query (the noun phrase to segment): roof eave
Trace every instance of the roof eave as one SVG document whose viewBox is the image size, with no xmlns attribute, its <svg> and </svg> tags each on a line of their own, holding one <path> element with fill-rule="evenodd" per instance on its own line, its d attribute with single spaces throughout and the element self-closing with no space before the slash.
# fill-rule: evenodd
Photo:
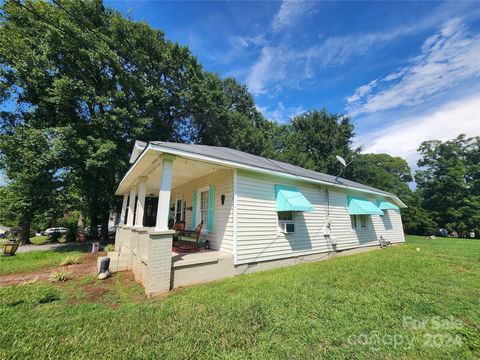
<svg viewBox="0 0 480 360">
<path fill-rule="evenodd" d="M 151 150 L 194 159 L 228 166 L 234 168 L 247 170 L 274 175 L 296 179 L 312 183 L 346 189 L 391 198 L 399 207 L 403 208 L 407 207 L 396 195 L 348 186 L 349 185 L 336 184 L 325 181 L 318 180 L 300 176 L 278 171 L 271 170 L 226 160 L 220 159 L 183 150 L 174 149 L 150 142 L 135 162 L 130 169 L 132 169 L 139 160 L 146 152 L 147 150 Z M 128 171 L 124 178 L 128 175 Z"/>
</svg>

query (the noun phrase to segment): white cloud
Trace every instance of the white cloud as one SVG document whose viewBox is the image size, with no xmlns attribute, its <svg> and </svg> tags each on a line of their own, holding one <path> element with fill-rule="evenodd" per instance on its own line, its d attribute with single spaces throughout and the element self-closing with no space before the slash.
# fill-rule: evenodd
<svg viewBox="0 0 480 360">
<path fill-rule="evenodd" d="M 259 46 L 264 44 L 265 40 L 265 38 L 263 34 L 258 34 L 260 35 L 252 36 L 243 36 L 239 35 L 231 36 L 229 38 L 229 44 L 230 42 L 232 48 L 236 50 L 238 49 L 242 49 L 242 50 L 251 46 Z"/>
<path fill-rule="evenodd" d="M 275 15 L 272 21 L 271 26 L 273 30 L 277 32 L 293 25 L 299 21 L 306 14 L 311 10 L 315 3 L 311 1 L 293 0 L 286 0 L 282 2 L 279 11 Z"/>
<path fill-rule="evenodd" d="M 258 110 L 268 119 L 280 123 L 286 123 L 289 119 L 306 111 L 302 106 L 292 107 L 285 107 L 282 102 L 278 102 L 275 108 L 257 106 Z"/>
<path fill-rule="evenodd" d="M 463 81 L 471 79 L 480 75 L 480 38 L 478 34 L 473 35 L 466 32 L 459 18 L 454 18 L 445 23 L 439 32 L 427 38 L 422 46 L 421 55 L 413 59 L 408 65 L 381 79 L 376 80 L 358 88 L 353 95 L 346 99 L 348 103 L 347 109 L 351 115 L 376 112 L 404 106 L 418 105 Z"/>
<path fill-rule="evenodd" d="M 357 146 L 363 146 L 363 153 L 387 153 L 393 156 L 399 156 L 406 159 L 409 163 L 411 167 L 416 167 L 416 162 L 418 158 L 417 150 L 421 142 L 434 139 L 445 140 L 451 139 L 462 133 L 468 136 L 480 136 L 480 95 L 462 99 L 462 100 L 449 102 L 440 108 L 434 109 L 427 115 L 403 118 L 398 119 L 393 124 L 359 137 L 355 142 Z"/>
<path fill-rule="evenodd" d="M 375 32 L 358 33 L 339 36 L 327 36 L 323 33 L 316 42 L 302 46 L 292 40 L 297 38 L 290 32 L 283 32 L 279 31 L 300 24 L 314 11 L 313 7 L 319 4 L 312 1 L 284 1 L 271 21 L 270 27 L 274 34 L 283 36 L 269 37 L 268 31 L 262 39 L 261 49 L 256 60 L 247 71 L 246 81 L 251 92 L 256 95 L 260 94 L 271 93 L 273 88 L 296 87 L 304 81 L 314 79 L 319 70 L 348 63 L 362 56 L 370 56 L 374 50 L 387 46 L 399 38 L 415 34 L 436 27 L 455 16 L 462 16 L 467 19 L 477 18 L 479 11 L 469 2 L 444 3 L 440 4 L 425 17 L 410 23 L 404 23 L 400 26 Z M 382 80 L 391 81 L 404 75 L 399 71 L 389 75 Z M 456 31 L 453 22 L 450 27 L 445 27 L 441 36 L 452 36 L 448 31 Z M 368 93 L 359 98 L 353 97 L 350 102 L 362 102 Z M 429 42 L 437 43 L 436 37 L 432 37 L 424 44 L 429 47 Z"/>
<path fill-rule="evenodd" d="M 246 82 L 249 90 L 254 94 L 263 94 L 267 92 L 267 90 L 271 93 L 279 90 L 287 78 L 293 81 L 292 70 L 288 65 L 295 59 L 299 59 L 298 55 L 291 51 L 280 47 L 274 47 L 266 46 L 262 48 L 259 58 L 251 68 L 247 77 Z"/>
<path fill-rule="evenodd" d="M 356 56 L 366 55 L 374 46 L 382 46 L 394 38 L 402 35 L 409 31 L 405 30 L 382 33 L 370 33 L 326 38 L 322 43 L 313 45 L 303 49 L 296 49 L 286 42 L 281 42 L 275 46 L 267 45 L 263 47 L 257 60 L 251 67 L 246 81 L 250 91 L 255 95 L 267 93 L 274 85 L 285 86 L 296 86 L 300 81 L 313 78 L 318 68 L 344 64 Z"/>
<path fill-rule="evenodd" d="M 257 60 L 251 67 L 246 81 L 250 91 L 256 95 L 265 93 L 274 86 L 297 86 L 300 81 L 313 78 L 317 69 L 332 66 L 341 65 L 359 56 L 364 56 L 368 54 L 376 47 L 382 47 L 397 38 L 414 33 L 431 25 L 431 19 L 427 22 L 421 22 L 412 26 L 403 26 L 386 31 L 344 35 L 346 36 L 321 37 L 321 42 L 302 48 L 296 48 L 289 37 L 280 41 L 277 45 L 271 45 L 262 37 L 264 45 Z M 286 10 L 282 11 L 283 5 L 291 2 L 284 2 L 280 10 L 275 16 L 272 27 L 281 12 L 284 19 Z M 297 19 L 305 12 L 294 12 Z"/>
</svg>

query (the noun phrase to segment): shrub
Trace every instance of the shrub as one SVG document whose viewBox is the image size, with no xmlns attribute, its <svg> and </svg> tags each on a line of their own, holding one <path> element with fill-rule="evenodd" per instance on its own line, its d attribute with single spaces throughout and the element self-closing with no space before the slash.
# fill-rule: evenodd
<svg viewBox="0 0 480 360">
<path fill-rule="evenodd" d="M 61 261 L 60 266 L 64 266 L 68 265 L 77 264 L 81 262 L 81 259 L 79 255 L 68 255 Z"/>
<path fill-rule="evenodd" d="M 30 242 L 33 244 L 39 245 L 47 243 L 51 240 L 50 239 L 48 236 L 35 236 L 30 238 Z"/>
<path fill-rule="evenodd" d="M 115 251 L 115 245 L 113 244 L 108 244 L 104 247 L 104 251 L 109 252 Z"/>
<path fill-rule="evenodd" d="M 64 282 L 69 280 L 73 278 L 73 273 L 69 271 L 65 270 L 60 270 L 60 271 L 53 273 L 50 275 L 49 280 L 51 282 Z"/>
</svg>

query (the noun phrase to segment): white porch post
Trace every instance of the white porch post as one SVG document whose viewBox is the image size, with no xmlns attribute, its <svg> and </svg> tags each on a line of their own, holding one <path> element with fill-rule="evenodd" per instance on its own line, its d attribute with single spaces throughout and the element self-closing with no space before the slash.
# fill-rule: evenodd
<svg viewBox="0 0 480 360">
<path fill-rule="evenodd" d="M 125 222 L 125 217 L 127 205 L 128 199 L 128 193 L 124 194 L 123 199 L 121 211 L 120 218 L 120 222 L 119 222 L 122 226 Z"/>
<path fill-rule="evenodd" d="M 128 209 L 127 226 L 133 226 L 134 222 L 134 213 L 135 205 L 136 191 L 136 187 L 135 185 L 130 188 L 130 199 Z"/>
<path fill-rule="evenodd" d="M 139 182 L 138 185 L 138 194 L 137 207 L 135 221 L 135 225 L 133 226 L 139 227 L 143 227 L 144 209 L 145 205 L 146 185 L 146 178 L 142 177 Z"/>
<path fill-rule="evenodd" d="M 173 168 L 173 164 L 174 156 L 163 155 L 162 164 L 160 184 L 159 198 L 158 202 L 156 224 L 155 231 L 161 231 L 168 230 L 168 219 L 170 204 L 170 197 L 172 180 Z"/>
</svg>

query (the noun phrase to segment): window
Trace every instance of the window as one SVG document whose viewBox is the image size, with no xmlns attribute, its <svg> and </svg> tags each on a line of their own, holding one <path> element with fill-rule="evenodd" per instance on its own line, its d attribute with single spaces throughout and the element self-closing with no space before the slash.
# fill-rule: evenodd
<svg viewBox="0 0 480 360">
<path fill-rule="evenodd" d="M 350 215 L 351 221 L 351 223 L 352 229 L 356 229 L 357 227 L 357 220 L 356 215 Z"/>
<path fill-rule="evenodd" d="M 279 221 L 288 221 L 292 222 L 293 220 L 293 212 L 291 211 L 280 211 L 282 212 L 278 212 L 278 217 Z"/>
<path fill-rule="evenodd" d="M 175 206 L 175 221 L 184 221 L 185 219 L 184 203 L 183 196 L 177 196 Z"/>
<path fill-rule="evenodd" d="M 362 229 L 368 228 L 367 227 L 367 216 L 365 215 L 360 215 L 360 220 Z"/>
<path fill-rule="evenodd" d="M 201 191 L 200 194 L 200 219 L 203 223 L 203 228 L 207 229 L 208 223 L 208 204 L 209 192 L 208 190 L 206 191 Z"/>
<path fill-rule="evenodd" d="M 280 231 L 284 233 L 292 233 L 295 231 L 294 218 L 294 212 L 292 211 L 279 211 L 281 212 L 277 212 Z"/>
<path fill-rule="evenodd" d="M 367 229 L 368 221 L 368 215 L 350 215 L 352 229 Z"/>
</svg>

